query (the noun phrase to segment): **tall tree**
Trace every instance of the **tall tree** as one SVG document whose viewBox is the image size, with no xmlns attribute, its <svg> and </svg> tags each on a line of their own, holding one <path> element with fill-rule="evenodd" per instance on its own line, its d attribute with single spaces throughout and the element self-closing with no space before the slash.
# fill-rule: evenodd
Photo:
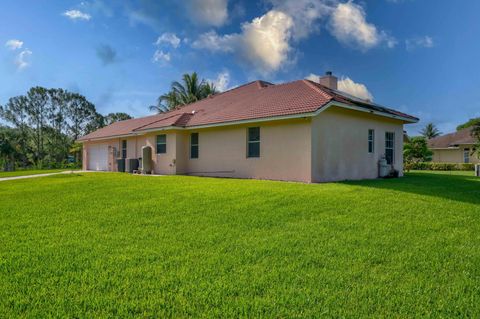
<svg viewBox="0 0 480 319">
<path fill-rule="evenodd" d="M 119 121 L 127 120 L 133 118 L 129 114 L 121 112 L 116 112 L 118 113 L 111 113 L 107 114 L 104 118 L 105 125 L 109 125 Z"/>
<path fill-rule="evenodd" d="M 433 153 L 428 147 L 426 139 L 422 136 L 418 137 L 412 137 L 408 142 L 404 144 L 404 148 L 403 153 L 405 162 L 409 163 L 416 162 L 427 162 L 432 160 Z"/>
<path fill-rule="evenodd" d="M 149 106 L 150 110 L 160 113 L 175 109 L 188 104 L 198 101 L 216 93 L 216 89 L 214 85 L 203 79 L 199 80 L 197 73 L 193 72 L 192 74 L 184 74 L 182 77 L 182 83 L 176 81 L 172 82 L 170 91 L 160 96 L 157 101 L 157 105 Z"/>
<path fill-rule="evenodd" d="M 47 114 L 49 113 L 48 106 L 49 107 L 47 89 L 40 87 L 32 87 L 27 93 L 27 98 L 28 100 L 26 112 L 27 112 L 30 126 L 33 128 L 34 132 L 33 136 L 35 151 L 35 156 L 34 161 L 41 166 L 42 165 L 41 160 L 44 155 L 44 129 L 46 126 Z"/>
<path fill-rule="evenodd" d="M 69 93 L 67 100 L 67 108 L 68 120 L 67 124 L 69 135 L 75 142 L 80 136 L 87 134 L 93 130 L 97 128 L 90 123 L 95 120 L 98 114 L 96 111 L 95 106 L 91 103 L 83 96 L 77 93 Z"/>
<path fill-rule="evenodd" d="M 17 129 L 18 135 L 17 141 L 18 147 L 21 151 L 18 159 L 22 167 L 26 167 L 29 163 L 28 156 L 26 155 L 30 153 L 30 149 L 29 140 L 30 140 L 31 130 L 28 125 L 28 113 L 27 115 L 28 100 L 26 96 L 19 96 L 8 99 L 9 100 L 5 106 L 0 106 L 0 118 L 13 125 Z"/>
<path fill-rule="evenodd" d="M 428 123 L 420 132 L 422 136 L 423 136 L 427 139 L 429 139 L 434 138 L 440 135 L 441 135 L 441 133 L 433 123 Z"/>
<path fill-rule="evenodd" d="M 466 122 L 458 126 L 457 127 L 457 131 L 458 131 L 465 128 L 473 127 L 477 125 L 480 125 L 480 117 L 476 118 L 472 118 L 470 119 Z"/>
<path fill-rule="evenodd" d="M 0 126 L 0 163 L 3 167 L 3 171 L 10 171 L 14 170 L 15 166 L 15 162 L 19 153 L 18 146 L 18 140 L 19 136 L 16 130 L 8 127 Z"/>
<path fill-rule="evenodd" d="M 472 128 L 472 130 L 471 135 L 477 140 L 476 149 L 477 157 L 480 158 L 480 122 L 477 122 Z"/>
</svg>

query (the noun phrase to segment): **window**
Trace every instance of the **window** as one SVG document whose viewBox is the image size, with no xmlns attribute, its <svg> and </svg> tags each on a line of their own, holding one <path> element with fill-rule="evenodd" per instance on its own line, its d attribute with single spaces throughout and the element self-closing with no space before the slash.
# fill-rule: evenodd
<svg viewBox="0 0 480 319">
<path fill-rule="evenodd" d="M 464 149 L 464 163 L 469 163 L 470 161 L 470 149 Z"/>
<path fill-rule="evenodd" d="M 247 152 L 247 157 L 251 158 L 260 157 L 260 128 L 258 127 L 252 127 L 248 129 Z"/>
<path fill-rule="evenodd" d="M 162 135 L 157 135 L 156 146 L 156 154 L 162 154 L 166 153 L 166 135 L 164 134 L 160 134 Z"/>
<path fill-rule="evenodd" d="M 395 133 L 393 132 L 386 132 L 385 135 L 385 157 L 388 165 L 389 164 L 394 164 L 395 152 Z"/>
<path fill-rule="evenodd" d="M 374 153 L 374 149 L 375 131 L 373 129 L 369 129 L 368 132 L 368 153 Z"/>
<path fill-rule="evenodd" d="M 122 140 L 122 147 L 121 151 L 122 157 L 124 160 L 127 156 L 127 140 Z"/>
<path fill-rule="evenodd" d="M 190 138 L 190 158 L 194 159 L 198 158 L 199 154 L 199 137 L 198 133 L 191 133 Z"/>
</svg>

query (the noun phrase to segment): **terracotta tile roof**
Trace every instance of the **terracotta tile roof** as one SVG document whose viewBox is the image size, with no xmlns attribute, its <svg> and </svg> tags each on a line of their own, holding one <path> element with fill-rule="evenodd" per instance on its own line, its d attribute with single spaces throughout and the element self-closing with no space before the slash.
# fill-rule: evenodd
<svg viewBox="0 0 480 319">
<path fill-rule="evenodd" d="M 429 140 L 428 144 L 430 148 L 445 148 L 456 147 L 462 144 L 476 144 L 475 138 L 471 134 L 472 128 L 466 128 L 459 131 L 452 133 L 440 136 Z"/>
<path fill-rule="evenodd" d="M 330 102 L 335 101 L 369 110 L 381 112 L 389 115 L 402 117 L 414 122 L 419 121 L 415 117 L 363 100 L 354 97 L 339 91 L 329 89 L 317 83 L 307 80 L 299 80 L 292 82 L 276 85 L 263 81 L 255 81 L 182 107 L 176 110 L 156 115 L 118 122 L 82 137 L 80 140 L 85 140 L 109 137 L 173 126 L 182 127 L 191 127 L 247 120 L 312 113 L 322 108 Z"/>
</svg>

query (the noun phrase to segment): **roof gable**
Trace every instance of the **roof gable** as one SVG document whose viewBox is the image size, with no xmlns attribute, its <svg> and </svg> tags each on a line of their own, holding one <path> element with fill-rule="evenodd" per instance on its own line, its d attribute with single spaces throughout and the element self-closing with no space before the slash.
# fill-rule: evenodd
<svg viewBox="0 0 480 319">
<path fill-rule="evenodd" d="M 472 135 L 472 128 L 466 128 L 456 132 L 436 137 L 429 140 L 428 144 L 430 148 L 449 148 L 456 147 L 463 144 L 476 144 L 476 140 Z"/>
</svg>

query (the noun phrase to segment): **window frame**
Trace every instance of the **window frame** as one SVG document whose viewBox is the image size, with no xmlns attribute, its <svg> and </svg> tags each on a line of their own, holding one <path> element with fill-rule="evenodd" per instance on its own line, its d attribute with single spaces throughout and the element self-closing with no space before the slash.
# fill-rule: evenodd
<svg viewBox="0 0 480 319">
<path fill-rule="evenodd" d="M 392 165 L 396 164 L 395 163 L 395 155 L 396 151 L 395 142 L 395 132 L 387 132 L 389 131 L 385 132 L 385 159 L 387 160 L 387 164 Z M 389 159 L 387 154 L 387 150 L 392 150 L 391 162 L 389 162 Z M 388 138 L 391 133 L 391 142 L 392 144 L 390 148 L 388 144 L 388 143 L 390 140 L 389 138 Z"/>
<path fill-rule="evenodd" d="M 257 127 L 248 127 L 247 130 L 247 150 L 246 154 L 247 158 L 260 158 L 261 154 L 261 131 L 259 126 L 255 126 Z M 258 140 L 251 140 L 251 131 L 255 129 L 258 129 Z M 253 145 L 258 145 L 258 154 L 255 154 L 251 155 L 250 147 Z"/>
<path fill-rule="evenodd" d="M 470 163 L 470 150 L 469 148 L 465 148 L 463 154 L 463 163 L 467 164 Z"/>
<path fill-rule="evenodd" d="M 375 129 L 368 129 L 368 140 L 367 138 L 368 144 L 368 153 L 371 154 L 375 153 Z"/>
<path fill-rule="evenodd" d="M 162 154 L 166 154 L 167 152 L 167 135 L 165 134 L 159 134 L 157 135 L 156 136 L 156 154 L 158 155 Z M 162 151 L 159 150 L 159 145 L 164 146 L 164 150 Z M 159 138 L 162 137 L 164 137 L 164 142 L 159 142 Z"/>
<path fill-rule="evenodd" d="M 127 157 L 127 140 L 125 139 L 123 140 L 121 140 L 121 157 L 122 159 L 126 159 Z"/>
<path fill-rule="evenodd" d="M 192 132 L 190 135 L 190 159 L 198 159 L 199 157 L 199 133 L 197 132 Z M 194 145 L 193 140 L 193 136 L 196 136 L 196 142 Z M 194 155 L 193 148 L 196 148 L 196 156 L 192 156 Z"/>
</svg>

